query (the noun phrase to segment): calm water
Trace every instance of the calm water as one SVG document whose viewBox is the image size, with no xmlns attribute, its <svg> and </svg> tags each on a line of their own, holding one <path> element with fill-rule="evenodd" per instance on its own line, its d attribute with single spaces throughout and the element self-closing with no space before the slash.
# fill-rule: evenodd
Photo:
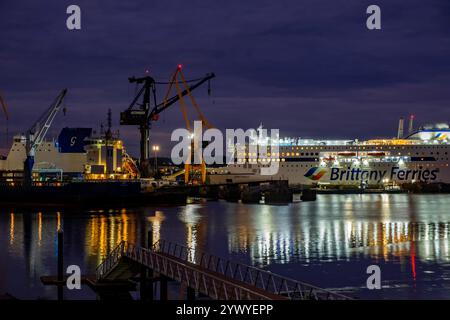
<svg viewBox="0 0 450 320">
<path fill-rule="evenodd" d="M 58 225 L 63 226 L 65 233 L 65 264 L 78 264 L 84 274 L 93 274 L 104 256 L 122 239 L 138 244 L 146 230 L 153 227 L 154 241 L 162 238 L 239 261 L 259 266 L 278 273 L 323 287 L 343 290 L 361 298 L 441 298 L 450 299 L 450 196 L 446 195 L 319 195 L 316 202 L 295 203 L 285 206 L 247 205 L 222 202 L 207 202 L 180 207 L 128 209 L 115 211 L 71 212 L 14 212 L 2 210 L 0 214 L 0 294 L 7 292 L 19 298 L 55 299 L 56 288 L 43 287 L 38 279 L 42 275 L 56 275 L 56 242 Z M 383 288 L 379 290 L 369 290 L 365 288 L 367 276 L 366 267 L 374 263 L 381 267 Z M 65 291 L 65 297 L 70 298 L 96 298 L 87 286 L 79 291 Z"/>
</svg>

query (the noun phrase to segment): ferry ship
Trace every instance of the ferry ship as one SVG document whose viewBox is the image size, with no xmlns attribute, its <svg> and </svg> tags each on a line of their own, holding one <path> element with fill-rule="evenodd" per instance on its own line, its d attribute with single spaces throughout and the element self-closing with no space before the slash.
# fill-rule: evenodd
<svg viewBox="0 0 450 320">
<path fill-rule="evenodd" d="M 400 119 L 397 138 L 363 140 L 319 140 L 295 138 L 281 138 L 277 141 L 271 141 L 270 145 L 278 145 L 278 152 L 272 155 L 269 148 L 266 156 L 274 158 L 269 161 L 279 161 L 279 168 L 277 173 L 273 175 L 261 175 L 261 168 L 269 166 L 267 162 L 257 158 L 257 153 L 245 152 L 234 164 L 210 170 L 209 178 L 210 184 L 235 183 L 241 183 L 271 180 L 287 180 L 289 185 L 327 187 L 353 186 L 360 188 L 398 187 L 403 184 L 418 183 L 450 183 L 450 170 L 449 166 L 450 148 L 450 129 L 448 124 L 440 124 L 425 126 L 413 131 L 413 117 L 410 117 L 408 134 L 403 135 L 403 119 Z"/>
</svg>

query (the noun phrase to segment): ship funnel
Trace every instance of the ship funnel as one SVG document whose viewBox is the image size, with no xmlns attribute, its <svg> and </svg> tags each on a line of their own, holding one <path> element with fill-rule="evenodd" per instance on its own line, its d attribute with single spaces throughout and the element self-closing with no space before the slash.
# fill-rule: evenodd
<svg viewBox="0 0 450 320">
<path fill-rule="evenodd" d="M 412 134 L 413 130 L 413 124 L 415 116 L 414 115 L 410 115 L 409 122 L 408 133 L 411 134 Z"/>
<path fill-rule="evenodd" d="M 397 139 L 398 138 L 399 139 L 403 138 L 404 130 L 404 120 L 402 116 L 399 120 L 398 131 Z"/>
</svg>

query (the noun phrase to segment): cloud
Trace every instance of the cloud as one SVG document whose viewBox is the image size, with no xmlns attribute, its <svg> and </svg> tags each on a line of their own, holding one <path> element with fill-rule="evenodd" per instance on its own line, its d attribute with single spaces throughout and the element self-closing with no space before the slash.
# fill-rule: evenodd
<svg viewBox="0 0 450 320">
<path fill-rule="evenodd" d="M 291 135 L 302 136 L 365 137 L 394 133 L 398 116 L 413 112 L 428 122 L 447 120 L 449 75 L 450 33 L 450 3 L 445 0 L 420 1 L 380 0 L 376 2 L 382 9 L 382 31 L 369 31 L 365 28 L 366 10 L 371 1 L 297 1 L 293 0 L 275 1 L 148 1 L 118 2 L 77 0 L 82 12 L 82 31 L 72 32 L 65 29 L 66 9 L 70 1 L 28 1 L 0 3 L 0 86 L 11 108 L 10 132 L 25 130 L 47 106 L 61 88 L 69 87 L 68 103 L 70 107 L 67 123 L 74 126 L 96 126 L 105 121 L 106 110 L 111 107 L 117 127 L 119 112 L 128 106 L 134 91 L 127 81 L 128 76 L 142 74 L 147 68 L 159 81 L 167 80 L 177 63 L 184 63 L 187 77 L 195 77 L 213 71 L 218 75 L 213 82 L 213 97 L 208 100 L 202 88 L 195 92 L 210 121 L 220 127 L 253 127 L 262 121 Z M 172 129 L 184 125 L 177 105 L 163 114 L 164 122 L 154 124 L 153 135 L 156 142 L 165 145 Z M 137 154 L 137 129 L 132 127 L 120 127 L 131 153 Z"/>
</svg>

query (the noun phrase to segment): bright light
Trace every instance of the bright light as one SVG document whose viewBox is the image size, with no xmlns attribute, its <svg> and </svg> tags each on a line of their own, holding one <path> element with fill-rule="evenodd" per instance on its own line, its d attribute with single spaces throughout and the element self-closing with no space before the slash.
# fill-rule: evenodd
<svg viewBox="0 0 450 320">
<path fill-rule="evenodd" d="M 368 162 L 368 161 L 369 160 L 364 160 L 363 163 L 366 167 L 369 163 Z"/>
<path fill-rule="evenodd" d="M 177 68 L 180 69 L 182 69 L 183 65 L 182 67 L 182 64 L 178 64 Z"/>
<path fill-rule="evenodd" d="M 155 152 L 160 150 L 160 147 L 157 145 L 153 145 L 152 148 L 153 152 L 154 150 Z"/>
<path fill-rule="evenodd" d="M 401 158 L 398 162 L 399 165 L 403 165 L 404 164 L 404 160 L 402 159 Z"/>
</svg>

